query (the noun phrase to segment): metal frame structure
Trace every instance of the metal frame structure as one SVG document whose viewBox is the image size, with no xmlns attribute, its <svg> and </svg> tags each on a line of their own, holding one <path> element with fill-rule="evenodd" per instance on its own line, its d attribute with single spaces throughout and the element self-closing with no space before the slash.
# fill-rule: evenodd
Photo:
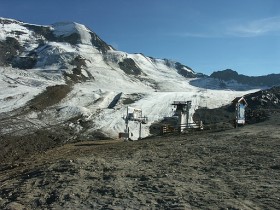
<svg viewBox="0 0 280 210">
<path fill-rule="evenodd" d="M 123 117 L 124 120 L 126 125 L 125 132 L 119 135 L 120 136 L 124 137 L 127 141 L 128 140 L 130 136 L 129 135 L 129 125 L 128 127 L 129 121 L 134 121 L 139 122 L 139 136 L 138 140 L 142 139 L 141 138 L 142 124 L 146 124 L 148 121 L 148 117 L 144 116 L 142 116 L 142 110 L 140 109 L 130 107 L 133 109 L 133 112 L 129 112 L 129 107 L 127 107 L 127 111 L 126 116 Z"/>
<path fill-rule="evenodd" d="M 181 132 L 186 128 L 190 127 L 189 126 L 189 111 L 191 107 L 191 101 L 175 101 L 171 104 L 177 107 L 176 108 L 175 112 L 178 116 L 178 131 Z"/>
</svg>

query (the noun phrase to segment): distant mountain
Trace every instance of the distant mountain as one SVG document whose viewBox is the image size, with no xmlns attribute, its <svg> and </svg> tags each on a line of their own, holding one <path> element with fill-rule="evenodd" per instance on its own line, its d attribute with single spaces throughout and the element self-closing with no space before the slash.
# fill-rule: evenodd
<svg viewBox="0 0 280 210">
<path fill-rule="evenodd" d="M 270 87 L 275 86 L 279 86 L 280 84 L 280 74 L 271 74 L 263 76 L 247 76 L 240 74 L 237 73 L 237 72 L 230 69 L 226 69 L 226 70 L 214 72 L 209 76 L 212 78 L 213 78 L 225 81 L 229 81 L 233 80 L 239 83 L 248 85 L 253 86 L 266 87 L 264 86 Z"/>
</svg>

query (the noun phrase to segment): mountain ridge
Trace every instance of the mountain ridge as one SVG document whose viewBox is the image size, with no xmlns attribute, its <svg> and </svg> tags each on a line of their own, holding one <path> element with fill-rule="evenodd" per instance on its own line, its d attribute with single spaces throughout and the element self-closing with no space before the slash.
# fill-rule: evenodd
<svg viewBox="0 0 280 210">
<path fill-rule="evenodd" d="M 55 42 L 66 42 L 72 45 L 85 44 L 94 46 L 99 51 L 104 54 L 111 50 L 118 51 L 105 42 L 94 32 L 87 27 L 79 23 L 67 21 L 54 23 L 50 25 L 41 25 L 25 23 L 17 20 L 0 17 L 0 23 L 3 28 L 5 24 L 17 24 L 21 26 L 18 30 L 12 30 L 11 32 L 14 36 L 7 36 L 6 45 L 10 45 L 10 57 L 4 59 L 0 57 L 0 65 L 10 64 L 12 59 L 14 67 L 23 69 L 34 68 L 36 60 L 36 48 L 34 48 L 24 55 L 19 58 L 18 57 L 21 52 L 23 47 L 14 38 L 15 36 L 20 37 L 20 35 L 32 35 L 22 28 L 24 27 L 34 33 L 34 37 L 37 38 L 39 43 L 37 47 L 41 50 L 44 41 Z M 274 74 L 258 76 L 248 76 L 236 73 L 238 72 L 229 69 L 219 71 L 215 71 L 208 77 L 220 79 L 225 81 L 234 80 L 241 83 L 256 86 L 258 82 L 262 85 L 269 84 L 269 86 L 279 85 L 278 78 L 277 81 L 270 85 L 269 81 L 266 77 L 275 76 L 279 77 L 279 74 Z M 168 67 L 170 61 L 171 62 L 176 63 L 176 68 L 181 75 L 192 78 L 197 77 L 207 77 L 207 75 L 197 73 L 191 68 L 177 61 L 173 61 L 169 59 L 163 58 L 163 59 Z M 0 48 L 5 51 L 5 46 L 4 38 L 0 36 Z M 152 60 L 159 59 L 150 56 L 145 56 L 151 58 Z M 17 49 L 20 53 L 14 54 Z M 189 74 L 183 70 L 188 69 Z M 16 59 L 11 58 L 11 56 L 17 57 Z M 138 54 L 137 52 L 132 54 Z M 86 30 L 88 34 L 85 33 Z M 262 80 L 267 80 L 263 82 Z M 232 73 L 228 72 L 232 71 Z"/>
<path fill-rule="evenodd" d="M 227 70 L 217 71 L 213 72 L 210 76 L 212 78 L 219 79 L 225 81 L 235 80 L 236 81 L 240 83 L 249 85 L 254 86 L 268 86 L 266 87 L 279 86 L 280 84 L 280 74 L 271 74 L 259 76 L 247 76 L 239 73 L 231 69 L 225 69 Z"/>
<path fill-rule="evenodd" d="M 221 88 L 216 80 L 196 73 L 193 69 L 181 63 L 167 59 L 160 59 L 147 56 L 141 53 L 131 54 L 114 49 L 85 26 L 77 23 L 60 23 L 54 27 L 29 24 L 9 19 L 8 20 L 0 19 L 0 50 L 5 53 L 0 53 L 0 113 L 1 133 L 16 135 L 23 135 L 27 133 L 56 128 L 57 132 L 61 130 L 69 131 L 70 139 L 92 139 L 109 137 L 115 139 L 119 132 L 123 132 L 126 128 L 123 118 L 126 113 L 128 107 L 134 107 L 142 110 L 143 114 L 149 117 L 149 122 L 142 127 L 142 137 L 150 135 L 149 127 L 152 123 L 174 114 L 171 105 L 174 101 L 192 101 L 190 116 L 200 107 L 215 108 L 231 102 L 235 97 L 259 90 L 260 86 L 254 87 L 237 83 L 233 83 L 226 88 Z M 131 133 L 131 138 L 137 139 L 139 134 L 137 122 L 131 122 L 129 126 Z M 190 118 L 190 122 L 194 121 Z"/>
<path fill-rule="evenodd" d="M 14 68 L 31 69 L 35 67 L 50 66 L 55 62 L 50 62 L 40 63 L 40 53 L 47 51 L 48 48 L 59 48 L 59 46 L 53 46 L 53 42 L 58 43 L 67 43 L 74 46 L 80 44 L 89 45 L 97 49 L 101 54 L 105 54 L 109 51 L 116 51 L 113 47 L 105 42 L 94 32 L 90 30 L 85 26 L 74 22 L 60 22 L 47 26 L 29 24 L 10 19 L 5 19 L 1 18 L 0 22 L 3 28 L 5 24 L 12 25 L 18 24 L 18 27 L 10 28 L 10 33 L 6 37 L 6 41 L 3 36 L 0 44 L 0 48 L 4 51 L 8 52 L 9 57 L 4 56 L 0 57 L 0 65 L 9 65 L 11 62 Z M 177 62 L 176 68 L 182 75 L 187 76 L 194 77 L 195 74 L 193 70 L 182 64 Z M 122 61 L 119 61 L 119 68 L 124 69 L 126 65 L 131 66 L 132 64 L 131 60 L 126 60 Z M 26 44 L 22 40 L 23 44 L 18 41 L 21 36 L 25 35 L 23 39 L 32 41 L 34 46 L 25 47 Z M 167 64 L 168 66 L 168 59 L 164 59 Z M 185 70 L 191 72 L 187 74 Z M 37 43 L 33 42 L 37 39 Z M 60 58 L 56 58 L 58 61 Z"/>
</svg>

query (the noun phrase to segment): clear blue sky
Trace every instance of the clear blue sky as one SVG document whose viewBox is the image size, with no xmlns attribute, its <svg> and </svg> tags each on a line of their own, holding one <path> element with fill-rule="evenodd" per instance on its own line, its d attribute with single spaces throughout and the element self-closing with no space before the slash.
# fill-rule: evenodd
<svg viewBox="0 0 280 210">
<path fill-rule="evenodd" d="M 0 17 L 17 19 L 25 22 L 46 25 L 61 21 L 74 21 L 85 25 L 95 32 L 106 42 L 119 50 L 131 53 L 141 52 L 148 56 L 173 59 L 193 68 L 197 72 L 210 74 L 214 71 L 230 68 L 246 75 L 261 75 L 273 73 L 280 73 L 280 0 L 79 0 L 47 0 L 43 1 L 37 0 L 0 0 Z"/>
</svg>

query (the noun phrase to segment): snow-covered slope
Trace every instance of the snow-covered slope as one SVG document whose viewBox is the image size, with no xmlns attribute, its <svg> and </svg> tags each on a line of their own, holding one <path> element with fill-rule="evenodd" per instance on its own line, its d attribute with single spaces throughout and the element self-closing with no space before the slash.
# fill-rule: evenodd
<svg viewBox="0 0 280 210">
<path fill-rule="evenodd" d="M 206 87 L 193 86 L 192 83 L 196 83 L 196 73 L 188 67 L 177 62 L 164 59 L 156 59 L 140 54 L 130 54 L 115 50 L 104 42 L 93 32 L 81 24 L 75 23 L 57 23 L 50 26 L 38 26 L 1 18 L 0 23 L 0 51 L 5 53 L 0 54 L 0 113 L 6 117 L 10 115 L 16 116 L 22 122 L 31 121 L 34 126 L 24 131 L 31 132 L 35 129 L 46 128 L 53 125 L 63 124 L 84 138 L 92 139 L 97 130 L 116 139 L 119 132 L 123 132 L 125 128 L 123 117 L 126 113 L 127 106 L 143 109 L 143 114 L 148 117 L 149 123 L 143 126 L 142 136 L 148 136 L 150 124 L 165 117 L 172 116 L 172 102 L 176 100 L 192 100 L 191 114 L 200 106 L 212 108 L 231 102 L 235 98 L 256 90 L 245 91 L 221 90 L 211 90 Z M 50 100 L 61 95 L 57 90 L 54 94 L 45 88 L 56 85 L 67 85 L 72 88 L 65 97 L 53 104 L 49 105 L 40 101 L 46 98 Z M 138 123 L 130 121 L 129 126 L 134 139 L 138 139 Z M 3 133 L 14 132 L 17 128 L 3 126 L 0 131 Z M 200 79 L 199 84 L 204 81 Z"/>
</svg>

